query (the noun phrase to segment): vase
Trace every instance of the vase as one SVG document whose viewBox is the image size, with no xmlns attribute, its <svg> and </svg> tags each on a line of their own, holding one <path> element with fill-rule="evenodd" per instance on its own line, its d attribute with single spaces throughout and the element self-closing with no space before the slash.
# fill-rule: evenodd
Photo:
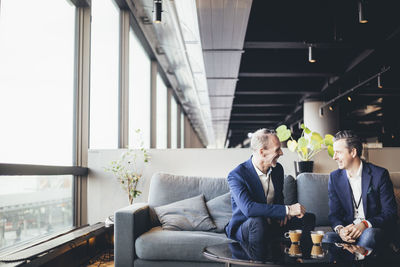
<svg viewBox="0 0 400 267">
<path fill-rule="evenodd" d="M 294 164 L 295 166 L 295 170 L 296 176 L 301 173 L 308 172 L 313 172 L 313 161 L 302 161 L 296 162 L 295 160 Z"/>
</svg>

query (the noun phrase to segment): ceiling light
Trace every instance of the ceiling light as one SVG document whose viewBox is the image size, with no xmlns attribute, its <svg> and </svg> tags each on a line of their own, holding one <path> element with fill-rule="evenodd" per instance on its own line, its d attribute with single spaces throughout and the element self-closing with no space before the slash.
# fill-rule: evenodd
<svg viewBox="0 0 400 267">
<path fill-rule="evenodd" d="M 359 23 L 360 23 L 364 24 L 368 22 L 368 20 L 366 14 L 366 5 L 365 1 L 361 0 L 359 0 L 358 5 L 359 19 Z"/>
<path fill-rule="evenodd" d="M 314 63 L 317 61 L 313 58 L 313 54 L 312 47 L 311 44 L 308 49 L 308 59 L 310 63 Z"/>
<path fill-rule="evenodd" d="M 378 75 L 377 80 L 377 84 L 378 88 L 383 88 L 382 82 L 381 79 L 381 75 Z"/>
<path fill-rule="evenodd" d="M 161 23 L 162 5 L 162 0 L 154 0 L 153 3 L 153 22 L 156 23 Z"/>
<path fill-rule="evenodd" d="M 352 100 L 353 99 L 349 96 L 348 95 L 347 99 L 350 103 Z"/>
<path fill-rule="evenodd" d="M 334 107 L 333 109 L 333 106 L 329 106 L 329 110 L 332 111 L 333 111 Z"/>
</svg>

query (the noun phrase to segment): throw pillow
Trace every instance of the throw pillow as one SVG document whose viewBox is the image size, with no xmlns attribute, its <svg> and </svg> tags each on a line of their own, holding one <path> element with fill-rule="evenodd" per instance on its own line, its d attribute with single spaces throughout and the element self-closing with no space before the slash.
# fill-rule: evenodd
<svg viewBox="0 0 400 267">
<path fill-rule="evenodd" d="M 210 217 L 205 204 L 204 195 L 200 195 L 195 197 L 186 199 L 168 204 L 163 206 L 156 207 L 154 209 L 162 225 L 163 230 L 184 231 L 207 231 L 215 229 L 216 227 Z"/>
<path fill-rule="evenodd" d="M 226 193 L 226 194 L 222 195 L 210 200 L 206 203 L 208 210 L 216 226 L 216 228 L 214 231 L 219 233 L 223 233 L 225 225 L 229 222 L 232 216 L 231 196 L 230 192 Z"/>
</svg>

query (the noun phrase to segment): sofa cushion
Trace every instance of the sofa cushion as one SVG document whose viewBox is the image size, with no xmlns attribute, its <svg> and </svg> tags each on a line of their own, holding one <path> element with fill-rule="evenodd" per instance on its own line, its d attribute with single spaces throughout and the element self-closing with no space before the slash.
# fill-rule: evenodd
<svg viewBox="0 0 400 267">
<path fill-rule="evenodd" d="M 206 203 L 207 207 L 212 219 L 216 225 L 216 229 L 213 231 L 220 233 L 224 233 L 224 228 L 229 222 L 232 216 L 231 196 L 230 192 L 227 193 L 210 200 Z"/>
<path fill-rule="evenodd" d="M 200 261 L 208 261 L 202 254 L 203 249 L 207 246 L 224 243 L 234 242 L 229 239 L 223 234 L 208 232 L 204 232 L 198 231 L 194 232 L 190 231 L 174 231 L 164 230 L 160 227 L 155 227 L 141 236 L 136 240 L 135 247 L 137 256 L 141 259 L 152 260 L 157 260 Z"/>
<path fill-rule="evenodd" d="M 188 231 L 207 231 L 212 230 L 217 228 L 213 221 L 211 219 L 207 210 L 205 201 L 204 200 L 204 195 L 201 195 L 191 198 L 186 199 L 171 203 L 167 205 L 156 207 L 155 210 L 159 220 L 161 222 L 163 230 Z"/>
<path fill-rule="evenodd" d="M 294 177 L 290 175 L 284 177 L 284 188 L 283 186 L 284 204 L 287 205 L 291 205 L 297 203 L 297 185 L 296 181 Z"/>
<path fill-rule="evenodd" d="M 328 188 L 329 174 L 301 173 L 297 178 L 298 202 L 302 204 L 306 208 L 307 212 L 314 213 L 316 217 L 316 226 L 329 226 L 330 224 L 328 217 L 329 210 L 328 195 Z"/>
</svg>

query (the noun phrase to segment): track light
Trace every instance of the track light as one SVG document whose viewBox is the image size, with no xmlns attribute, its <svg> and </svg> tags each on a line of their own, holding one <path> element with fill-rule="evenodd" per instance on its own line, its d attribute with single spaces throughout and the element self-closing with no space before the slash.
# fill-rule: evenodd
<svg viewBox="0 0 400 267">
<path fill-rule="evenodd" d="M 382 81 L 381 82 L 381 77 L 380 73 L 377 77 L 377 84 L 378 88 L 383 88 Z"/>
<path fill-rule="evenodd" d="M 154 0 L 153 3 L 153 22 L 156 23 L 161 23 L 162 11 L 162 0 Z"/>
<path fill-rule="evenodd" d="M 329 106 L 329 110 L 332 111 L 333 111 L 334 107 L 333 109 L 333 106 Z"/>
<path fill-rule="evenodd" d="M 364 24 L 368 22 L 367 16 L 366 13 L 367 9 L 366 11 L 366 2 L 365 4 L 364 0 L 359 0 L 358 3 L 359 20 L 359 24 L 360 23 Z"/>
<path fill-rule="evenodd" d="M 349 96 L 348 95 L 347 99 L 350 103 L 352 100 L 353 99 Z"/>
<path fill-rule="evenodd" d="M 317 61 L 313 58 L 313 54 L 312 47 L 311 44 L 308 49 L 308 59 L 310 63 L 314 63 Z"/>
</svg>

